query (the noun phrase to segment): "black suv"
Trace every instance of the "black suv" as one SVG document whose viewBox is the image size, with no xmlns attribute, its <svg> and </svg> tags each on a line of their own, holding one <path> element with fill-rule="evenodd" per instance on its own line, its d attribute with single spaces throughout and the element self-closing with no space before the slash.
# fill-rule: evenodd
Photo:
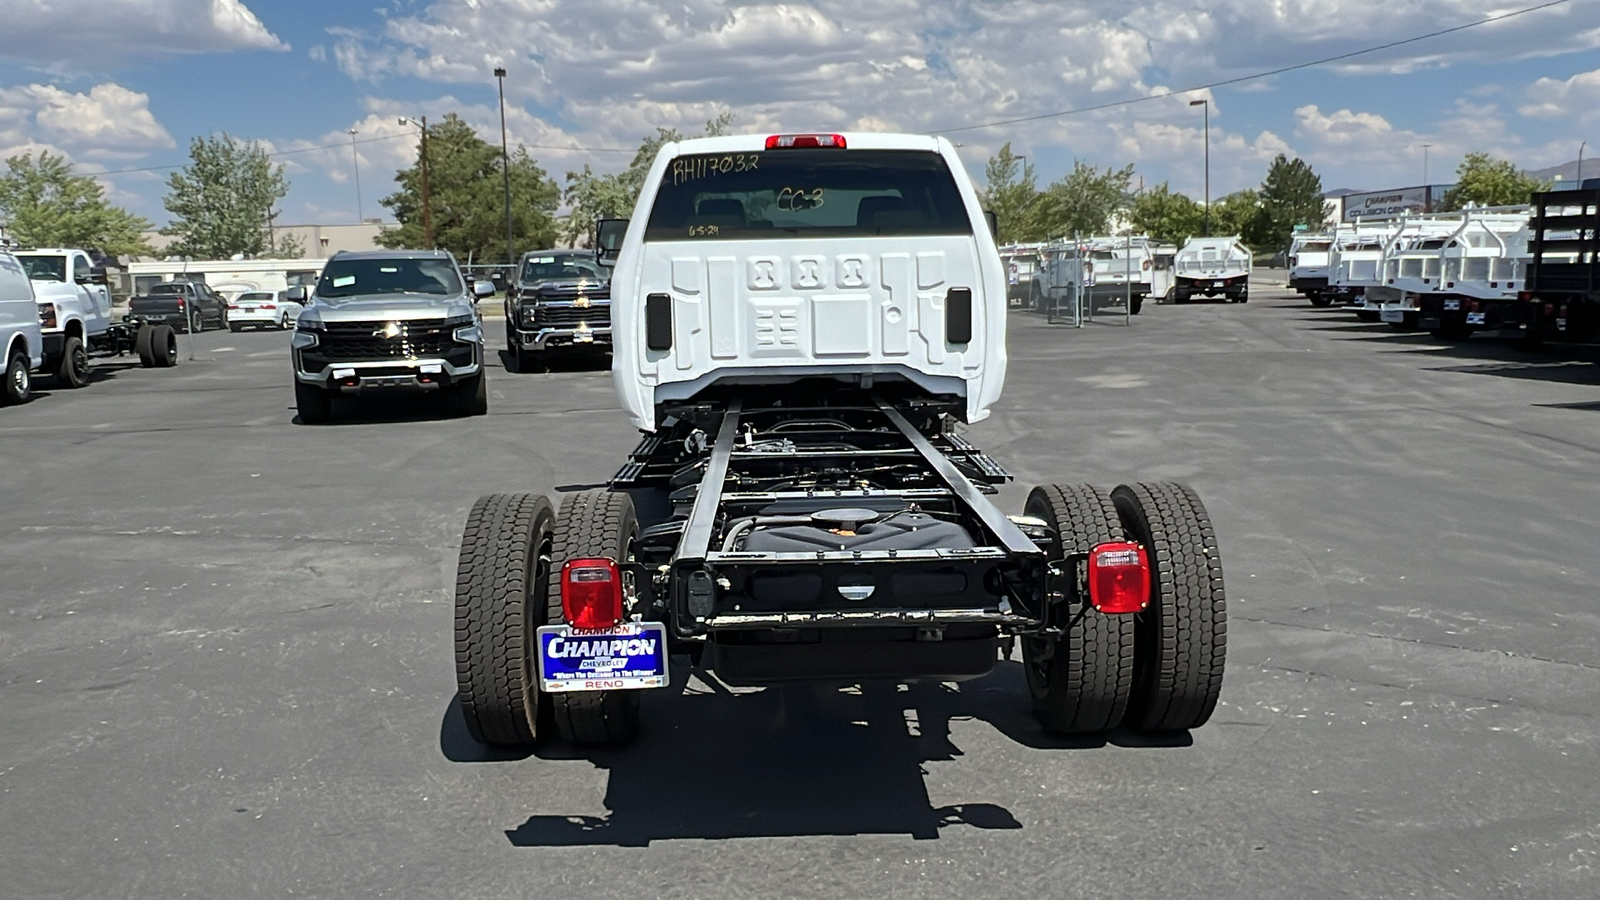
<svg viewBox="0 0 1600 900">
<path fill-rule="evenodd" d="M 591 250 L 545 250 L 525 253 L 519 264 L 515 286 L 506 292 L 506 335 L 511 371 L 525 371 L 536 367 L 542 355 L 553 350 L 611 350 L 610 292 L 611 269 L 601 264 Z"/>
</svg>

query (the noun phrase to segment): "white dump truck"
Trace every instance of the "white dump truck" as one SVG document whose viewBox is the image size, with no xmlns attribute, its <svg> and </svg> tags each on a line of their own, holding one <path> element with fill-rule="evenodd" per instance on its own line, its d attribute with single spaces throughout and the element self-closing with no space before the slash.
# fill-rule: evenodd
<svg viewBox="0 0 1600 900">
<path fill-rule="evenodd" d="M 660 148 L 629 221 L 601 221 L 597 243 L 615 263 L 612 293 L 613 378 L 621 408 L 644 435 L 605 487 L 568 493 L 558 509 L 540 495 L 509 493 L 481 497 L 468 516 L 456 581 L 457 689 L 468 731 L 485 744 L 526 745 L 552 735 L 582 743 L 623 743 L 639 729 L 640 691 L 672 685 L 671 666 L 693 665 L 726 685 L 968 679 L 992 671 L 1020 640 L 1023 671 L 1037 719 L 1052 732 L 1096 732 L 1123 726 L 1162 733 L 1204 724 L 1218 701 L 1225 656 L 1225 599 L 1214 531 L 1195 492 L 1174 483 L 1129 483 L 1109 492 L 1084 484 L 1048 484 L 1033 489 L 1020 516 L 1006 516 L 989 497 L 1010 475 L 961 435 L 959 426 L 990 415 L 1006 374 L 1007 280 L 986 214 L 951 142 L 940 137 L 866 133 L 744 135 L 669 142 Z"/>
</svg>

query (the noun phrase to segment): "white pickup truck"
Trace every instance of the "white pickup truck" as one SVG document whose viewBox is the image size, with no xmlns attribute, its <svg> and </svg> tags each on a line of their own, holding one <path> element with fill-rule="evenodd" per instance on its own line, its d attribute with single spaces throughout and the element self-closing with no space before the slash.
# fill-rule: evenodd
<svg viewBox="0 0 1600 900">
<path fill-rule="evenodd" d="M 87 383 L 91 355 L 138 354 L 144 367 L 169 367 L 177 364 L 176 331 L 161 321 L 144 321 L 132 316 L 114 317 L 104 268 L 93 265 L 87 253 L 80 249 L 44 248 L 16 252 L 16 257 L 27 272 L 37 298 L 45 345 L 44 371 L 54 376 L 59 387 L 78 388 Z"/>
</svg>

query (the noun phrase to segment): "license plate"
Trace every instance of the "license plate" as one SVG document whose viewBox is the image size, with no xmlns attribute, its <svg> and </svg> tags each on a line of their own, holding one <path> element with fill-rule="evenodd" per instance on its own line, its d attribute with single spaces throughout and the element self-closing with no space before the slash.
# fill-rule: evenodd
<svg viewBox="0 0 1600 900">
<path fill-rule="evenodd" d="M 538 629 L 539 667 L 543 691 L 551 692 L 576 692 L 656 688 L 668 685 L 668 669 L 665 624 L 656 622 L 629 622 L 607 630 L 579 631 L 565 625 L 545 626 Z"/>
<path fill-rule="evenodd" d="M 1380 311 L 1380 317 L 1383 322 L 1390 323 L 1404 323 L 1405 310 L 1396 309 L 1385 309 Z"/>
<path fill-rule="evenodd" d="M 1456 299 L 1447 299 L 1443 301 L 1443 308 L 1446 310 L 1460 310 L 1460 300 Z"/>
<path fill-rule="evenodd" d="M 1486 313 L 1482 312 L 1468 312 L 1466 315 L 1466 323 L 1472 325 L 1481 325 L 1485 324 Z"/>
<path fill-rule="evenodd" d="M 573 335 L 573 343 L 593 343 L 594 339 L 593 334 L 587 333 L 577 333 Z"/>
</svg>

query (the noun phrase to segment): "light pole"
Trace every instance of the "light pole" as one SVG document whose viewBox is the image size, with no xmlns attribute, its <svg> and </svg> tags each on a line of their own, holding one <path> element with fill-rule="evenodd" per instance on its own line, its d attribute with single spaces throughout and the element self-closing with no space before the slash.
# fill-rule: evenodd
<svg viewBox="0 0 1600 900">
<path fill-rule="evenodd" d="M 359 161 L 355 141 L 356 129 L 352 128 L 347 132 L 351 137 L 352 157 L 358 214 L 358 224 L 363 222 L 362 202 L 359 179 Z"/>
<path fill-rule="evenodd" d="M 503 185 L 508 265 L 514 265 L 516 261 L 514 254 L 513 239 L 513 225 L 511 209 L 511 197 L 509 185 L 509 162 L 504 103 L 504 85 L 505 69 L 497 67 L 492 71 L 499 83 L 499 98 L 502 139 Z"/>
<path fill-rule="evenodd" d="M 1209 102 L 1208 98 L 1189 102 L 1191 107 L 1202 106 L 1204 118 L 1204 215 L 1203 236 L 1210 236 L 1209 193 Z"/>
<path fill-rule="evenodd" d="M 418 123 L 421 130 L 420 155 L 422 206 L 425 249 L 435 249 L 431 217 L 431 201 L 429 187 L 429 162 L 427 149 L 428 129 L 426 115 L 413 120 L 407 117 L 399 117 L 399 125 Z"/>
<path fill-rule="evenodd" d="M 1423 155 L 1423 176 L 1422 183 L 1425 197 L 1424 210 L 1425 213 L 1431 213 L 1431 204 L 1432 194 L 1428 178 L 1428 151 L 1432 144 L 1430 143 L 1422 143 Z"/>
<path fill-rule="evenodd" d="M 1580 143 L 1580 148 L 1578 153 L 1576 179 L 1578 189 L 1582 189 L 1583 183 L 1582 177 L 1583 161 L 1583 155 L 1586 145 L 1586 141 Z"/>
</svg>

